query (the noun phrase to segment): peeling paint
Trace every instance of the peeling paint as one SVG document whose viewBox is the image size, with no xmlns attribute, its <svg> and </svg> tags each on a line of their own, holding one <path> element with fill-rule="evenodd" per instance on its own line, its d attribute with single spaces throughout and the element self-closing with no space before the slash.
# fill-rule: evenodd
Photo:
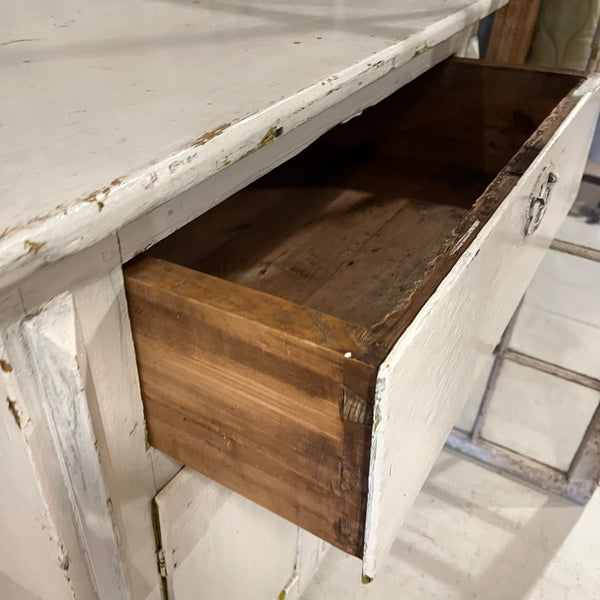
<svg viewBox="0 0 600 600">
<path fill-rule="evenodd" d="M 24 246 L 27 251 L 27 253 L 29 253 L 33 252 L 34 255 L 37 255 L 39 251 L 46 243 L 47 242 L 35 242 L 28 239 L 27 238 L 24 242 Z"/>
<path fill-rule="evenodd" d="M 97 198 L 93 198 L 100 192 L 95 192 L 85 197 L 77 200 L 71 205 L 59 204 L 52 210 L 44 214 L 32 218 L 24 222 L 11 227 L 6 227 L 0 234 L 0 241 L 8 237 L 18 231 L 27 229 L 38 223 L 43 223 L 59 214 L 67 215 L 70 207 L 80 202 L 96 202 Z M 47 242 L 37 243 L 27 240 L 23 243 L 28 254 L 33 251 L 35 255 L 39 250 Z M 121 182 L 122 178 L 114 179 L 110 186 L 113 186 Z M 104 206 L 103 202 L 97 205 L 100 212 Z M 108 186 L 101 191 L 103 192 L 111 191 L 109 186 Z"/>
<path fill-rule="evenodd" d="M 67 571 L 68 571 L 70 564 L 70 562 L 68 554 L 65 554 L 62 559 L 59 566 L 62 570 Z"/>
<path fill-rule="evenodd" d="M 7 396 L 6 399 L 8 406 L 9 411 L 13 417 L 14 420 L 18 428 L 21 429 L 21 421 L 19 413 L 16 407 L 16 402 Z"/>
<path fill-rule="evenodd" d="M 417 48 L 412 57 L 413 60 L 415 58 L 426 52 L 432 48 L 427 41 L 421 47 Z"/>
<path fill-rule="evenodd" d="M 375 407 L 374 415 L 373 420 L 373 432 L 375 432 L 378 428 L 381 422 L 382 417 L 381 414 L 381 408 L 378 402 Z"/>
<path fill-rule="evenodd" d="M 107 186 L 99 190 L 93 192 L 85 197 L 81 199 L 81 202 L 96 203 L 98 211 L 101 212 L 104 207 L 104 202 L 114 188 L 119 186 L 122 182 L 124 178 L 120 177 L 115 179 Z"/>
<path fill-rule="evenodd" d="M 470 237 L 477 229 L 480 224 L 480 220 L 475 220 L 475 221 L 458 241 L 455 245 L 451 251 L 451 255 L 456 253 L 467 241 Z"/>
<path fill-rule="evenodd" d="M 13 371 L 12 365 L 3 359 L 0 359 L 0 367 L 3 371 L 8 373 Z"/>
<path fill-rule="evenodd" d="M 223 124 L 212 130 L 205 133 L 201 136 L 192 141 L 190 145 L 193 147 L 197 147 L 202 146 L 212 139 L 219 135 L 229 127 L 232 125 L 228 122 Z"/>
<path fill-rule="evenodd" d="M 264 147 L 265 145 L 269 143 L 277 137 L 282 134 L 282 128 L 278 128 L 275 126 L 271 126 L 258 144 L 257 149 Z"/>
<path fill-rule="evenodd" d="M 275 139 L 280 136 L 283 132 L 283 128 L 272 125 L 267 131 L 263 137 L 257 145 L 242 156 L 240 160 L 250 155 L 256 151 L 262 148 Z"/>
<path fill-rule="evenodd" d="M 133 257 L 136 257 L 142 254 L 148 250 L 152 245 L 152 243 L 148 243 L 150 244 L 147 244 L 140 249 L 134 252 Z"/>
</svg>

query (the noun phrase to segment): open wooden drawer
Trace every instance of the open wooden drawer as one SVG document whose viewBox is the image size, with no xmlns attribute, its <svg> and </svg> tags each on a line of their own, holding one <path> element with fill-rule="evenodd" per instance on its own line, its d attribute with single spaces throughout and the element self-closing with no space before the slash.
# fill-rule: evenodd
<svg viewBox="0 0 600 600">
<path fill-rule="evenodd" d="M 124 269 L 150 443 L 157 448 L 363 560 L 364 577 L 372 577 L 452 427 L 482 363 L 499 338 L 575 195 L 597 115 L 596 80 L 565 74 L 492 67 L 466 61 L 450 61 L 440 65 L 358 117 L 333 129 L 301 154 L 175 233 Z"/>
</svg>

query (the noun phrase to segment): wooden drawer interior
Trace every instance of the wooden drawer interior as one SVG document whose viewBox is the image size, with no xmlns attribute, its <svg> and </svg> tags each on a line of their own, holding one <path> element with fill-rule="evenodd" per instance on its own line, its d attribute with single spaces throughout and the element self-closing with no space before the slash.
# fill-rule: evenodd
<svg viewBox="0 0 600 600">
<path fill-rule="evenodd" d="M 466 61 L 447 61 L 345 124 L 337 126 L 303 152 L 138 257 L 124 270 L 149 434 L 151 444 L 349 552 L 361 557 L 365 522 L 369 448 L 373 423 L 373 395 L 377 370 L 395 342 L 510 190 L 512 181 L 527 168 L 573 105 L 569 92 L 583 79 L 575 75 L 492 67 Z"/>
<path fill-rule="evenodd" d="M 493 68 L 449 61 L 346 124 L 340 125 L 296 157 L 151 249 L 148 254 L 263 292 L 274 295 L 366 327 L 373 327 L 405 300 L 441 253 L 453 230 L 462 223 L 493 179 L 580 78 L 536 71 Z"/>
</svg>

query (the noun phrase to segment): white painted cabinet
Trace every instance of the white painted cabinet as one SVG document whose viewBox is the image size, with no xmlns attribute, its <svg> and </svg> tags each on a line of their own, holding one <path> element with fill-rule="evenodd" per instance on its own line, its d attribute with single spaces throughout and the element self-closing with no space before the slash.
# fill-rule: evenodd
<svg viewBox="0 0 600 600">
<path fill-rule="evenodd" d="M 212 598 L 298 598 L 307 585 L 328 547 L 324 542 L 263 508 L 193 471 L 185 468 L 155 496 L 154 503 L 161 564 L 165 583 L 170 598 L 184 599 L 202 596 Z"/>
<path fill-rule="evenodd" d="M 426 0 L 396 3 L 390 1 L 307 4 L 270 2 L 246 7 L 184 3 L 76 3 L 58 0 L 48 5 L 12 3 L 0 26 L 0 65 L 5 83 L 0 88 L 0 394 L 5 400 L 0 423 L 0 600 L 130 599 L 134 600 L 298 597 L 328 548 L 318 538 L 191 471 L 148 445 L 121 264 L 305 148 L 328 129 L 377 102 L 463 47 L 477 21 L 506 2 L 502 0 Z M 578 92 L 578 107 L 461 259 L 462 268 L 443 282 L 379 376 L 377 401 L 383 423 L 373 440 L 366 574 L 372 576 L 443 440 L 442 431 L 460 409 L 466 367 L 495 334 L 500 322 L 488 322 L 480 286 L 493 287 L 496 276 L 517 260 L 521 266 L 512 284 L 522 287 L 543 253 L 545 232 L 557 228 L 570 198 L 558 200 L 535 240 L 524 249 L 515 237 L 532 187 L 549 166 L 562 164 L 593 118 L 592 83 Z M 440 404 L 445 406 L 431 442 L 419 446 L 418 474 L 396 457 L 411 453 L 411 432 L 426 430 Z M 472 318 L 460 345 L 451 345 L 453 319 L 467 324 L 456 311 L 458 295 Z M 425 361 L 434 375 L 443 372 L 443 379 L 402 377 L 406 367 Z M 401 486 L 385 484 L 392 478 L 412 482 L 405 497 Z M 560 185 L 566 191 L 577 173 L 567 171 Z M 499 298 L 492 300 L 495 314 L 507 312 Z M 410 397 L 400 408 L 393 398 Z"/>
</svg>

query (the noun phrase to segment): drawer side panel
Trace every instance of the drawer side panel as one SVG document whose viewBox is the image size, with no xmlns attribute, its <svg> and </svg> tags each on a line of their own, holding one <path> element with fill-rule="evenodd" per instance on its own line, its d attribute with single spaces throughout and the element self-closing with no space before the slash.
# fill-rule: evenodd
<svg viewBox="0 0 600 600">
<path fill-rule="evenodd" d="M 302 308 L 229 283 L 227 294 L 218 293 L 219 302 L 211 302 L 204 288 L 219 283 L 214 278 L 162 261 L 147 259 L 127 271 L 126 284 L 150 444 L 185 464 L 350 553 L 359 555 L 362 550 L 367 481 L 366 476 L 371 427 L 365 415 L 369 396 L 373 394 L 375 369 L 330 348 L 353 338 L 324 316 L 320 326 L 330 336 L 320 344 L 296 336 L 293 320 L 307 317 Z M 257 313 L 257 305 L 273 302 L 272 312 L 289 325 L 281 327 L 265 317 L 266 309 Z M 255 321 L 236 308 L 254 305 Z M 365 411 L 355 407 L 363 399 Z"/>
</svg>

